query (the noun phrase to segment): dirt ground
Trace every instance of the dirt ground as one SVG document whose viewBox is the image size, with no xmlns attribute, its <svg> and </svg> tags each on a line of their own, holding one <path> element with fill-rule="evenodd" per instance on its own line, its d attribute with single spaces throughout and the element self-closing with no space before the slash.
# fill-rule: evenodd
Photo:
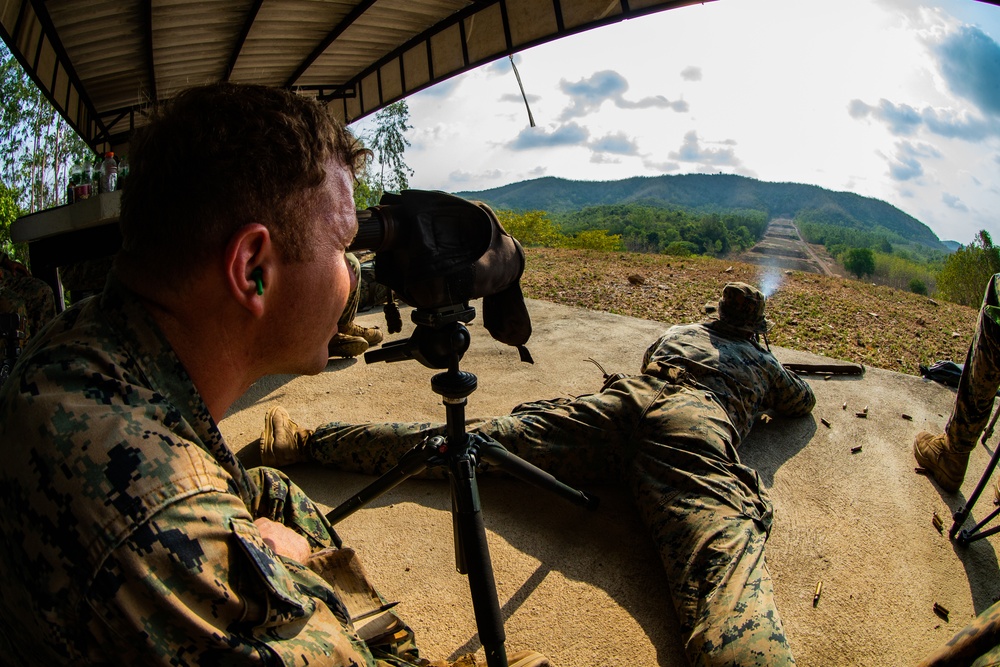
<svg viewBox="0 0 1000 667">
<path fill-rule="evenodd" d="M 775 582 L 776 600 L 798 663 L 807 667 L 915 664 L 1000 597 L 996 535 L 963 547 L 947 538 L 952 514 L 973 491 L 996 445 L 996 438 L 974 452 L 962 495 L 943 494 L 930 480 L 915 473 L 910 444 L 919 429 L 942 430 L 954 400 L 953 390 L 909 375 L 869 368 L 863 377 L 807 377 L 819 400 L 810 418 L 761 422 L 739 450 L 744 462 L 758 470 L 774 504 L 775 522 L 767 547 L 767 561 Z M 514 480 L 490 476 L 478 484 L 509 652 L 527 648 L 543 652 L 561 667 L 685 664 L 662 568 L 626 493 L 614 486 L 586 489 L 602 498 L 596 513 L 571 505 L 547 492 Z M 448 484 L 408 479 L 336 526 L 347 545 L 356 548 L 378 586 L 415 630 L 426 655 L 435 659 L 480 650 L 467 579 L 455 571 Z M 666 328 L 664 324 L 528 300 L 535 331 L 529 344 L 536 363 L 522 364 L 514 350 L 492 340 L 476 320 L 470 327 L 473 343 L 461 366 L 479 377 L 479 389 L 469 397 L 469 417 L 505 413 L 522 401 L 595 391 L 601 384 L 600 372 L 586 359 L 591 356 L 611 371 L 636 371 L 645 348 Z M 317 377 L 267 377 L 252 388 L 220 424 L 223 433 L 248 464 L 254 463 L 265 410 L 281 403 L 302 426 L 329 421 L 444 420 L 442 400 L 429 389 L 433 371 L 414 361 L 367 364 L 360 359 L 334 362 Z M 325 507 L 334 507 L 373 481 L 369 478 L 299 465 L 287 472 Z M 774 349 L 781 361 L 829 361 L 806 353 Z M 982 520 L 993 507 L 990 489 L 972 510 L 972 521 Z M 384 324 L 380 313 L 359 317 L 361 324 Z M 945 619 L 934 613 L 935 602 L 950 611 Z M 813 604 L 816 584 L 824 582 L 820 602 Z M 931 523 L 936 513 L 943 521 L 943 535 Z"/>
</svg>

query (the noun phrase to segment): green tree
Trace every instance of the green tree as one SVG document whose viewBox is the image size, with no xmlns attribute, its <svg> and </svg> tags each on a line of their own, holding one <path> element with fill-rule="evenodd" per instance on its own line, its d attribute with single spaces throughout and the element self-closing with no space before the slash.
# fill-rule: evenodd
<svg viewBox="0 0 1000 667">
<path fill-rule="evenodd" d="M 568 239 L 563 245 L 572 248 L 598 250 L 607 252 L 624 250 L 625 246 L 620 235 L 614 234 L 608 234 L 606 230 L 587 230 L 579 233 L 575 236 Z"/>
<path fill-rule="evenodd" d="M 374 157 L 360 176 L 355 191 L 355 200 L 361 208 L 377 204 L 384 192 L 399 192 L 409 187 L 408 178 L 413 175 L 413 170 L 405 163 L 405 151 L 410 145 L 404 134 L 413 127 L 409 123 L 409 108 L 404 99 L 384 107 L 375 114 L 375 126 L 373 130 L 362 135 L 361 139 L 365 146 L 373 152 Z"/>
<path fill-rule="evenodd" d="M 977 307 L 981 302 L 986 285 L 993 274 L 1000 272 L 1000 250 L 993 245 L 991 237 L 986 230 L 981 230 L 971 244 L 960 248 L 949 256 L 937 277 L 937 288 L 940 295 L 946 299 L 962 305 Z"/>
<path fill-rule="evenodd" d="M 691 242 L 685 241 L 675 241 L 668 244 L 662 254 L 684 257 L 694 255 L 697 251 L 697 246 Z"/>
<path fill-rule="evenodd" d="M 26 248 L 17 247 L 11 242 L 9 232 L 10 226 L 18 216 L 20 211 L 15 198 L 13 191 L 0 182 L 0 251 L 12 256 L 21 261 L 25 260 Z"/>
<path fill-rule="evenodd" d="M 505 230 L 526 247 L 555 247 L 564 245 L 567 239 L 556 227 L 544 211 L 515 212 L 510 210 L 499 209 L 495 211 L 499 221 Z"/>
<path fill-rule="evenodd" d="M 860 279 L 873 274 L 875 269 L 875 261 L 874 254 L 870 248 L 852 248 L 847 251 L 844 261 L 845 268 Z"/>
<path fill-rule="evenodd" d="M 40 91 L 30 80 L 6 46 L 0 43 L 0 246 L 20 259 L 25 259 L 25 249 L 13 247 L 9 235 L 10 224 L 17 216 L 57 205 L 63 202 L 67 184 L 68 166 L 76 161 L 94 158 L 93 154 L 83 141 L 56 112 Z"/>
<path fill-rule="evenodd" d="M 921 279 L 915 278 L 910 281 L 909 286 L 909 291 L 916 294 L 926 296 L 928 292 L 925 284 Z"/>
</svg>

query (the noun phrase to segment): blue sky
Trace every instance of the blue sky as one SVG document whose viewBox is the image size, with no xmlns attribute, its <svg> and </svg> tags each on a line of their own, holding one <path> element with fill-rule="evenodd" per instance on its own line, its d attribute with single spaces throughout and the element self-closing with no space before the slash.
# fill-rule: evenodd
<svg viewBox="0 0 1000 667">
<path fill-rule="evenodd" d="M 411 96 L 408 163 L 414 170 L 410 187 L 450 191 L 481 190 L 546 175 L 591 182 L 667 174 L 730 172 L 769 181 L 801 182 L 883 199 L 928 225 L 942 239 L 969 243 L 979 229 L 987 229 L 1000 243 L 1000 7 L 971 0 L 721 0 L 672 10 L 580 34 L 517 54 L 515 60 L 536 126 L 532 128 L 510 61 L 504 58 Z M 352 128 L 362 133 L 371 120 L 362 120 Z"/>
</svg>

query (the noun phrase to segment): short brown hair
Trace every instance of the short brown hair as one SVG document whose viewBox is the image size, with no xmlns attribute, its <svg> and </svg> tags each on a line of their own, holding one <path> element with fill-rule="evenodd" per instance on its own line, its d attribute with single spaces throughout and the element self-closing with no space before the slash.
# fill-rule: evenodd
<svg viewBox="0 0 1000 667">
<path fill-rule="evenodd" d="M 139 130 L 130 141 L 130 171 L 122 196 L 120 225 L 123 241 L 118 265 L 133 275 L 155 271 L 162 277 L 178 278 L 222 249 L 236 230 L 253 221 L 268 226 L 282 255 L 291 262 L 308 258 L 310 233 L 305 224 L 310 192 L 322 184 L 331 158 L 356 173 L 369 152 L 315 101 L 285 90 L 255 85 L 219 83 L 189 89 L 155 110 L 149 124 Z"/>
</svg>

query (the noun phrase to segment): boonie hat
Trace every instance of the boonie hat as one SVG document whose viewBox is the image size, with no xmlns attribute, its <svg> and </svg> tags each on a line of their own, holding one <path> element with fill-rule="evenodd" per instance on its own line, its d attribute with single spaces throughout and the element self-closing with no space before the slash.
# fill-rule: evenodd
<svg viewBox="0 0 1000 667">
<path fill-rule="evenodd" d="M 771 324 L 764 316 L 766 304 L 766 298 L 760 290 L 748 284 L 740 282 L 732 282 L 725 286 L 718 304 L 718 317 L 721 322 L 735 329 L 752 333 L 766 333 L 770 328 Z"/>
</svg>

